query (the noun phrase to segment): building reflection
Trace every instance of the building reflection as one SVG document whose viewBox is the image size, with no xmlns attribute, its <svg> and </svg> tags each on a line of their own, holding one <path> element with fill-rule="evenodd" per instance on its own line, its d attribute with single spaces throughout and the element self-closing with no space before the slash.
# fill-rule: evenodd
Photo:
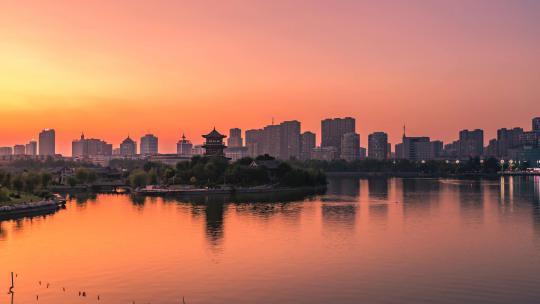
<svg viewBox="0 0 540 304">
<path fill-rule="evenodd" d="M 321 199 L 324 201 L 330 201 L 353 202 L 357 201 L 360 194 L 360 178 L 343 178 L 330 178 L 327 187 L 326 195 Z"/>
<path fill-rule="evenodd" d="M 276 216 L 280 216 L 292 221 L 299 221 L 302 212 L 303 206 L 303 202 L 287 202 L 265 203 L 234 203 L 236 213 L 240 215 L 254 216 L 262 219 L 267 220 L 271 218 Z"/>
<path fill-rule="evenodd" d="M 439 203 L 440 193 L 440 184 L 438 180 L 434 179 L 410 179 L 406 178 L 401 180 L 401 187 L 403 211 L 405 219 L 413 217 L 422 219 L 430 215 L 432 205 Z"/>
<path fill-rule="evenodd" d="M 369 178 L 368 181 L 368 188 L 369 192 L 368 195 L 370 199 L 375 200 L 387 200 L 388 198 L 388 194 L 389 182 L 388 178 Z"/>
<path fill-rule="evenodd" d="M 206 236 L 209 242 L 214 246 L 216 246 L 220 244 L 223 238 L 224 232 L 224 216 L 225 204 L 221 203 L 209 203 L 206 205 L 205 212 Z"/>
<path fill-rule="evenodd" d="M 322 218 L 324 227 L 334 230 L 353 229 L 355 224 L 356 218 L 357 208 L 356 204 L 340 203 L 324 203 L 321 207 Z"/>
<path fill-rule="evenodd" d="M 485 188 L 481 181 L 464 181 L 457 184 L 459 200 L 460 212 L 462 221 L 466 224 L 481 224 L 483 220 L 484 216 L 484 192 Z"/>
</svg>

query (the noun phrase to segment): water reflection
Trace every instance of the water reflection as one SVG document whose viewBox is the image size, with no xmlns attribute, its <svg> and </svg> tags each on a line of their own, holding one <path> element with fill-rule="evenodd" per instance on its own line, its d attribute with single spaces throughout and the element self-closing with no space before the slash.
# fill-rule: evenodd
<svg viewBox="0 0 540 304">
<path fill-rule="evenodd" d="M 43 216 L 0 220 L 0 274 L 11 267 L 31 278 L 25 287 L 29 294 L 17 293 L 19 303 L 33 303 L 38 292 L 42 303 L 69 303 L 52 291 L 43 301 L 35 279 L 45 277 L 74 286 L 92 286 L 92 290 L 107 290 L 107 299 L 101 303 L 141 303 L 176 303 L 179 287 L 196 303 L 294 303 L 298 302 L 359 303 L 532 303 L 540 297 L 540 292 L 531 287 L 540 283 L 540 182 L 538 178 L 507 178 L 500 181 L 474 181 L 427 179 L 348 179 L 332 180 L 327 194 L 318 196 L 293 194 L 148 198 L 132 196 L 99 195 L 94 199 L 73 196 L 66 209 L 37 224 Z M 4 292 L 0 297 L 0 303 L 9 303 L 10 297 Z"/>
<path fill-rule="evenodd" d="M 356 218 L 357 207 L 355 204 L 337 203 L 326 203 L 321 206 L 322 219 L 325 228 L 333 230 L 341 230 L 344 228 L 349 229 L 353 229 L 355 224 Z"/>
<path fill-rule="evenodd" d="M 484 192 L 485 188 L 483 185 L 481 180 L 472 180 L 468 181 L 456 181 L 453 186 L 457 187 L 459 200 L 460 211 L 462 216 L 461 217 L 465 224 L 481 224 L 483 220 L 484 212 Z"/>
<path fill-rule="evenodd" d="M 369 178 L 368 181 L 368 185 L 369 195 L 370 199 L 377 200 L 386 200 L 388 199 L 388 195 L 389 179 L 387 178 Z"/>
<path fill-rule="evenodd" d="M 327 188 L 326 195 L 321 198 L 324 201 L 333 201 L 352 202 L 356 201 L 360 194 L 360 183 L 358 178 L 351 178 L 345 177 L 343 178 L 339 177 L 330 179 Z"/>
</svg>

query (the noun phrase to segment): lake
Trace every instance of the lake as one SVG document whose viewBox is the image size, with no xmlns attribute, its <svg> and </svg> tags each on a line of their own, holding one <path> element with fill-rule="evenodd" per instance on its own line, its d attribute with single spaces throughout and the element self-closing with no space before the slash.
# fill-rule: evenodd
<svg viewBox="0 0 540 304">
<path fill-rule="evenodd" d="M 76 196 L 69 199 L 66 208 L 55 213 L 0 222 L 0 303 L 10 303 L 10 271 L 16 272 L 14 303 L 182 303 L 182 296 L 186 303 L 539 303 L 540 296 L 540 177 L 508 177 L 495 180 L 472 181 L 441 179 L 332 178 L 325 194 L 308 196 L 284 194 L 260 197 L 202 197 L 190 199 L 145 198 L 114 194 Z"/>
</svg>

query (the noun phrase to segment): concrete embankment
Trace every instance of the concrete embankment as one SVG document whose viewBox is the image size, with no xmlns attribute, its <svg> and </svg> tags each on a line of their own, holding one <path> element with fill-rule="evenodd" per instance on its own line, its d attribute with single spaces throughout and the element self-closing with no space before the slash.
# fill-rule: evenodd
<svg viewBox="0 0 540 304">
<path fill-rule="evenodd" d="M 18 215 L 28 213 L 38 212 L 43 211 L 47 211 L 59 209 L 63 204 L 56 200 L 53 199 L 49 200 L 45 200 L 36 202 L 20 203 L 17 204 L 0 206 L 0 216 L 5 216 Z"/>
</svg>

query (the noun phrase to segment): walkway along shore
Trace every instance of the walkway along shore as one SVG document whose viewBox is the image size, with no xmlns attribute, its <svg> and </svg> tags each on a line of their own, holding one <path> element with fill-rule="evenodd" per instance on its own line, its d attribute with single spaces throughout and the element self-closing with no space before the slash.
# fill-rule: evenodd
<svg viewBox="0 0 540 304">
<path fill-rule="evenodd" d="M 59 209 L 65 206 L 65 200 L 58 197 L 52 199 L 35 202 L 22 203 L 11 205 L 0 206 L 0 217 L 14 216 L 28 214 L 36 212 L 49 211 L 54 211 Z"/>
</svg>

